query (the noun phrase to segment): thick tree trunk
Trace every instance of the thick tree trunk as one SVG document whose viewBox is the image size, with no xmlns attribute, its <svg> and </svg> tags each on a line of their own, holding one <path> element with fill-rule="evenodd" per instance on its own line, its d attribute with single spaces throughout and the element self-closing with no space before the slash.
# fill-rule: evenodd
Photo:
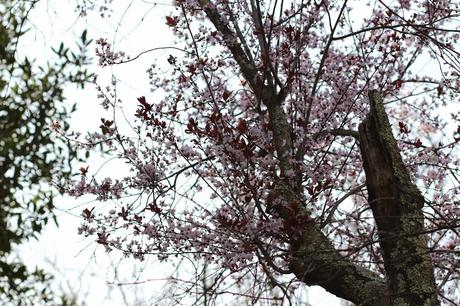
<svg viewBox="0 0 460 306">
<path fill-rule="evenodd" d="M 428 252 L 427 242 L 423 234 L 424 228 L 424 223 L 422 210 L 424 199 L 417 187 L 411 182 L 409 174 L 403 163 L 386 114 L 384 109 L 382 97 L 378 91 L 369 91 L 370 111 L 367 117 L 359 126 L 360 148 L 365 172 L 369 203 L 377 226 L 379 239 L 386 273 L 387 293 L 390 298 L 390 305 L 439 305 L 433 273 L 433 268 L 430 256 Z"/>
</svg>

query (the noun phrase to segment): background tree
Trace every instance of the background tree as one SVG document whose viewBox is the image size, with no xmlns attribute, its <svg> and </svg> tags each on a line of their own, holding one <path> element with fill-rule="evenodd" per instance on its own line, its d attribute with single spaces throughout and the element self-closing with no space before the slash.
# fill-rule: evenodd
<svg viewBox="0 0 460 306">
<path fill-rule="evenodd" d="M 29 29 L 28 16 L 37 1 L 14 1 L 2 0 L 0 4 L 1 23 L 0 28 L 0 95 L 0 171 L 1 175 L 0 194 L 1 203 L 0 216 L 0 305 L 34 305 L 46 303 L 69 305 L 75 302 L 51 291 L 50 285 L 52 277 L 41 269 L 29 270 L 15 252 L 15 247 L 31 239 L 37 239 L 44 226 L 51 220 L 57 221 L 54 211 L 53 198 L 57 193 L 48 183 L 59 176 L 68 177 L 71 172 L 71 161 L 77 159 L 77 153 L 74 147 L 69 147 L 67 143 L 54 139 L 49 126 L 56 122 L 66 126 L 66 121 L 75 109 L 64 102 L 64 84 L 72 83 L 82 87 L 93 77 L 84 67 L 90 63 L 85 53 L 90 41 L 83 31 L 78 43 L 78 50 L 75 54 L 62 44 L 55 51 L 56 56 L 44 65 L 35 64 L 34 59 L 18 57 L 16 52 L 19 41 Z"/>
<path fill-rule="evenodd" d="M 81 212 L 85 221 L 79 229 L 82 234 L 92 236 L 109 251 L 116 249 L 141 260 L 153 255 L 162 261 L 180 256 L 197 265 L 204 263 L 206 267 L 185 291 L 211 305 L 227 294 L 250 297 L 253 304 L 270 300 L 281 304 L 293 302 L 295 289 L 302 284 L 320 286 L 339 297 L 359 305 L 420 305 L 459 304 L 458 167 L 459 118 L 454 108 L 459 95 L 458 29 L 459 1 L 368 1 L 364 8 L 361 1 L 237 1 L 179 0 L 174 2 L 175 10 L 165 17 L 165 22 L 177 38 L 177 44 L 166 51 L 169 68 L 153 65 L 148 71 L 152 89 L 163 96 L 154 100 L 140 94 L 134 116 L 125 129 L 119 118 L 121 101 L 114 96 L 115 88 L 98 87 L 104 108 L 113 110 L 110 117 L 102 118 L 101 130 L 85 140 L 88 149 L 101 142 L 131 166 L 131 176 L 98 178 L 87 168 L 82 168 L 80 180 L 60 185 L 72 196 L 94 194 L 99 201 L 110 201 L 108 211 L 90 206 Z M 102 38 L 97 41 L 99 62 L 103 67 L 133 61 Z M 56 128 L 64 139 L 71 139 L 66 131 Z M 172 295 L 179 303 L 182 297 L 176 290 Z M 430 69 L 422 69 L 428 61 Z"/>
</svg>

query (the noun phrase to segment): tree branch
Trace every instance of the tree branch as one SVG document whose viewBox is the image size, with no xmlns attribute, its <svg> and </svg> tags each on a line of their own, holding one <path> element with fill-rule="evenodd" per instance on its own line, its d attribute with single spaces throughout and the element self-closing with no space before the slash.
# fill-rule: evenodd
<svg viewBox="0 0 460 306">
<path fill-rule="evenodd" d="M 240 68 L 243 75 L 249 83 L 254 90 L 264 84 L 259 84 L 258 79 L 257 81 L 258 71 L 254 65 L 248 58 L 241 46 L 237 41 L 237 37 L 222 19 L 221 20 L 220 13 L 212 6 L 211 6 L 208 0 L 199 0 L 200 5 L 214 26 L 222 35 L 226 45 L 229 49 Z M 253 91 L 257 93 L 257 89 Z"/>
</svg>

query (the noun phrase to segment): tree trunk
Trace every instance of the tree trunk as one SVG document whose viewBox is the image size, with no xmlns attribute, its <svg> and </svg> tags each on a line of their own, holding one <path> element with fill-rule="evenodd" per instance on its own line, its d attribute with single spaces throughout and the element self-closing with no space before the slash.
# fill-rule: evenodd
<svg viewBox="0 0 460 306">
<path fill-rule="evenodd" d="M 368 191 L 368 199 L 378 231 L 379 241 L 384 262 L 390 305 L 439 305 L 433 273 L 433 268 L 427 245 L 427 241 L 423 234 L 424 228 L 424 220 L 422 210 L 424 199 L 417 187 L 411 182 L 409 173 L 403 163 L 386 114 L 383 105 L 383 99 L 378 91 L 369 91 L 370 111 L 367 117 L 359 126 L 360 147 L 366 178 L 366 183 Z"/>
</svg>

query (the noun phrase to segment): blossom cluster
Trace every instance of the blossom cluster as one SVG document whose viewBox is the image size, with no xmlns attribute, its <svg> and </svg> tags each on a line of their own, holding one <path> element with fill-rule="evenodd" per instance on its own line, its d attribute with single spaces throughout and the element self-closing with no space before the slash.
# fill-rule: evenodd
<svg viewBox="0 0 460 306">
<path fill-rule="evenodd" d="M 126 59 L 128 59 L 126 55 L 123 51 L 114 52 L 111 47 L 112 47 L 110 43 L 105 38 L 101 38 L 95 41 L 97 46 L 95 53 L 98 58 L 99 65 L 103 67 L 121 63 Z"/>
</svg>

